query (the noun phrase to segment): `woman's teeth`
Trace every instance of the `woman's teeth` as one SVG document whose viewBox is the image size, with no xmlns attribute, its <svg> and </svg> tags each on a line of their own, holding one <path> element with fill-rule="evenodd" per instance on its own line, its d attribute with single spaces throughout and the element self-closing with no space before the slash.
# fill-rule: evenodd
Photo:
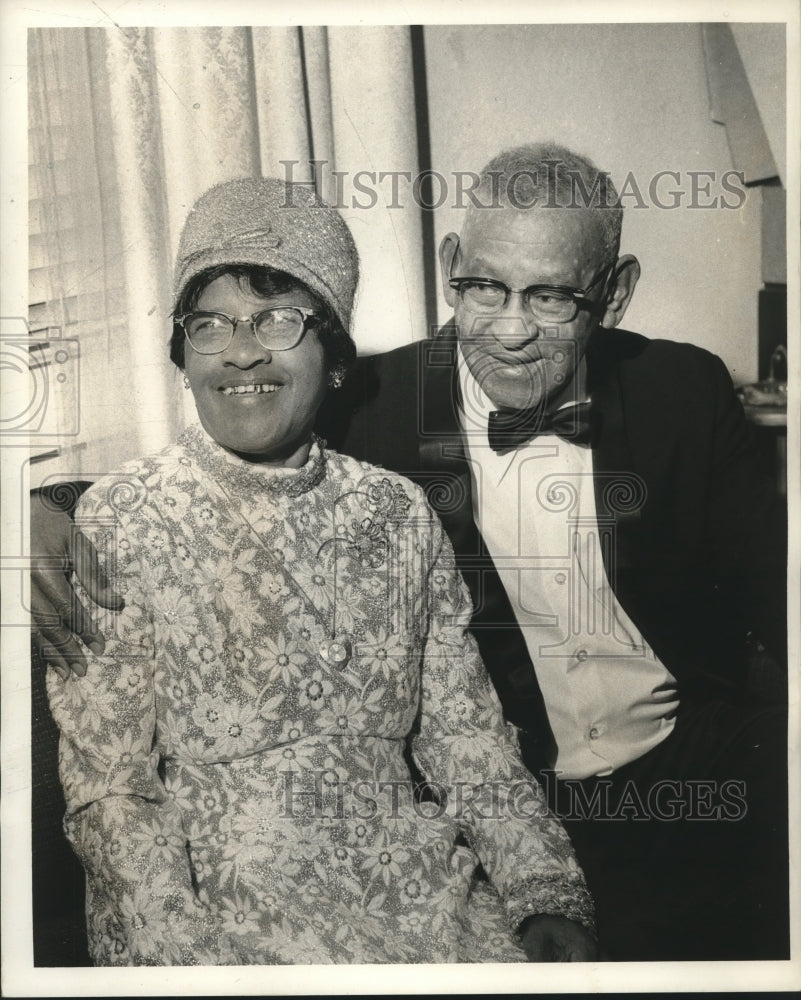
<svg viewBox="0 0 801 1000">
<path fill-rule="evenodd" d="M 221 390 L 223 394 L 227 395 L 238 394 L 249 394 L 270 393 L 275 391 L 280 387 L 276 384 L 248 384 L 244 385 L 240 385 L 225 387 Z"/>
</svg>

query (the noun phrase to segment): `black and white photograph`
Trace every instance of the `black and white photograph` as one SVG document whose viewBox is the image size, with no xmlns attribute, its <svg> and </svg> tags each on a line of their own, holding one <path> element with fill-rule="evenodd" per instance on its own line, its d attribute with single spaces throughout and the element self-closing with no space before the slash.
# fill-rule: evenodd
<svg viewBox="0 0 801 1000">
<path fill-rule="evenodd" d="M 2 992 L 6 996 L 696 992 L 801 991 L 799 724 L 801 645 L 801 217 L 801 9 L 788 0 L 653 5 L 527 2 L 296 3 L 51 0 L 2 8 L 2 285 L 0 291 L 2 506 Z"/>
</svg>

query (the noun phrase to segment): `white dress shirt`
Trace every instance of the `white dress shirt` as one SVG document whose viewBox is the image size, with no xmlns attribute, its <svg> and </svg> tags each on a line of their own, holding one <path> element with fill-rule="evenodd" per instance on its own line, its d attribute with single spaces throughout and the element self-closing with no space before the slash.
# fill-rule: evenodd
<svg viewBox="0 0 801 1000">
<path fill-rule="evenodd" d="M 472 476 L 474 517 L 507 592 L 534 665 L 557 746 L 555 767 L 562 777 L 575 778 L 604 775 L 637 758 L 664 739 L 673 728 L 678 701 L 675 678 L 654 654 L 617 600 L 606 575 L 599 539 L 600 528 L 596 512 L 591 450 L 546 433 L 502 456 L 489 447 L 486 432 L 488 413 L 496 408 L 482 391 L 459 354 L 459 370 L 464 408 L 462 415 Z"/>
</svg>

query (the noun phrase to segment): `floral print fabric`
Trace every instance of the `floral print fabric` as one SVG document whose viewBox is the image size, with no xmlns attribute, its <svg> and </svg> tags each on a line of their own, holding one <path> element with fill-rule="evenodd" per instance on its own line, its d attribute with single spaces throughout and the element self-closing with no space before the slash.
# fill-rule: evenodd
<svg viewBox="0 0 801 1000">
<path fill-rule="evenodd" d="M 64 827 L 87 873 L 87 915 L 91 955 L 96 964 L 210 964 L 525 961 L 514 931 L 527 914 L 558 913 L 592 926 L 592 905 L 567 836 L 519 758 L 515 731 L 505 721 L 470 633 L 470 599 L 453 563 L 451 546 L 419 489 L 397 475 L 314 446 L 306 467 L 296 470 L 256 467 L 223 451 L 196 425 L 173 446 L 101 480 L 82 497 L 76 521 L 98 546 L 111 579 L 126 599 L 102 656 L 91 655 L 87 676 L 63 682 L 48 672 L 51 709 L 61 729 L 60 767 L 68 808 Z M 344 662 L 328 662 L 323 653 L 332 635 L 350 652 Z M 422 797 L 411 787 L 410 763 L 430 784 Z"/>
</svg>

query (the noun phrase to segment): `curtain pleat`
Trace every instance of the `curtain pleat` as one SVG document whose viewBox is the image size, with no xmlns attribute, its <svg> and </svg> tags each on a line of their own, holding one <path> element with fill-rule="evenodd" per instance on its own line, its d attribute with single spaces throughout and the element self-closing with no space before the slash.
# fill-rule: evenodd
<svg viewBox="0 0 801 1000">
<path fill-rule="evenodd" d="M 301 29 L 296 27 L 284 28 L 251 28 L 255 77 L 255 96 L 258 119 L 260 156 L 262 173 L 267 176 L 285 177 L 285 168 L 280 161 L 292 160 L 297 162 L 294 173 L 296 180 L 311 180 L 309 161 L 311 157 L 310 136 L 303 62 Z"/>
<path fill-rule="evenodd" d="M 325 200 L 333 202 L 334 198 L 331 182 L 330 167 L 335 161 L 327 29 L 319 26 L 306 26 L 301 29 L 302 35 L 307 95 L 312 141 L 312 158 L 316 161 L 323 161 L 330 166 L 326 170 L 322 165 L 316 170 L 317 191 Z"/>
<path fill-rule="evenodd" d="M 29 296 L 32 328 L 47 327 L 51 338 L 49 380 L 48 432 L 52 430 L 53 439 L 43 438 L 41 442 L 59 448 L 58 470 L 70 476 L 92 474 L 107 467 L 120 438 L 132 438 L 134 448 L 139 444 L 137 426 L 124 416 L 133 412 L 131 339 L 126 297 L 123 239 L 111 129 L 112 113 L 108 100 L 92 101 L 92 93 L 104 91 L 105 47 L 96 47 L 97 35 L 77 28 L 59 32 L 30 32 L 29 43 L 31 146 Z M 59 364 L 65 352 L 69 361 Z"/>
<path fill-rule="evenodd" d="M 327 31 L 336 170 L 346 172 L 342 213 L 352 228 L 360 253 L 362 272 L 355 319 L 359 332 L 359 349 L 365 353 L 385 351 L 389 340 L 391 347 L 427 336 L 425 325 L 421 214 L 413 199 L 413 179 L 417 176 L 418 159 L 410 31 L 393 27 L 328 27 Z M 393 199 L 391 172 L 403 172 L 409 176 L 397 179 L 398 199 Z M 360 194 L 356 181 L 377 196 L 376 206 L 363 208 L 372 202 L 372 194 Z"/>
<path fill-rule="evenodd" d="M 148 113 L 160 127 L 164 152 L 163 183 L 167 201 L 170 237 L 170 269 L 186 213 L 200 194 L 212 185 L 235 177 L 259 175 L 260 169 L 259 142 L 249 28 L 169 28 L 150 31 L 153 38 L 153 60 L 146 70 L 156 83 L 157 103 Z"/>
<path fill-rule="evenodd" d="M 176 382 L 165 349 L 168 326 L 166 317 L 170 275 L 166 202 L 164 195 L 164 164 L 157 74 L 150 71 L 154 61 L 152 33 L 147 28 L 105 33 L 110 108 L 112 113 L 117 185 L 122 227 L 122 250 L 126 292 L 129 349 L 131 354 L 130 387 L 135 414 L 126 448 L 135 440 L 138 450 L 148 452 L 162 447 L 172 439 L 180 417 L 180 398 L 175 390 Z"/>
</svg>

